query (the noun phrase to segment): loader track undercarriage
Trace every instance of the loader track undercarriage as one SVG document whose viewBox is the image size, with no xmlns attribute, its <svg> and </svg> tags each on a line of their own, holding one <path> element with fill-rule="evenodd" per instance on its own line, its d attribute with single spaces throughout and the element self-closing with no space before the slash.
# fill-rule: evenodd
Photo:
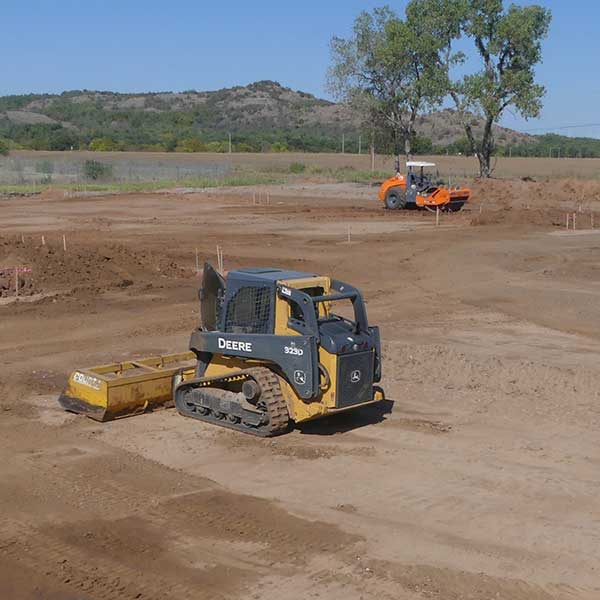
<svg viewBox="0 0 600 600">
<path fill-rule="evenodd" d="M 286 403 L 281 391 L 278 376 L 267 368 L 256 367 L 238 371 L 226 376 L 211 378 L 199 378 L 188 380 L 178 385 L 175 391 L 175 404 L 180 414 L 206 422 L 262 437 L 271 437 L 287 432 L 289 425 L 289 415 Z"/>
</svg>

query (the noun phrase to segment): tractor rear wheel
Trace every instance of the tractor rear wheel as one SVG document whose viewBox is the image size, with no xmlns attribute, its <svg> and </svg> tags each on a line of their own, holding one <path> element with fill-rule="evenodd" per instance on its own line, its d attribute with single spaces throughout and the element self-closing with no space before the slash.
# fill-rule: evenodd
<svg viewBox="0 0 600 600">
<path fill-rule="evenodd" d="M 385 205 L 387 209 L 402 209 L 406 207 L 406 194 L 404 189 L 398 188 L 392 188 L 387 192 L 385 201 Z"/>
</svg>

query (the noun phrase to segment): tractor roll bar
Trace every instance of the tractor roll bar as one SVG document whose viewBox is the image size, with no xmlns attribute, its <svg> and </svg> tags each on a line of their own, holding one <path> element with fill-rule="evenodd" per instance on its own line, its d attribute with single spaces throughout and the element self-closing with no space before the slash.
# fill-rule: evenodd
<svg viewBox="0 0 600 600">
<path fill-rule="evenodd" d="M 278 296 L 297 304 L 303 315 L 303 320 L 290 318 L 289 323 L 291 328 L 305 335 L 310 334 L 319 336 L 319 329 L 317 319 L 318 310 L 308 310 L 309 306 L 316 307 L 320 303 L 348 299 L 352 301 L 355 317 L 357 332 L 368 332 L 368 323 L 365 306 L 361 293 L 354 287 L 337 280 L 331 280 L 331 288 L 334 293 L 318 296 L 310 296 L 299 289 L 278 286 Z"/>
<path fill-rule="evenodd" d="M 348 299 L 354 300 L 356 297 L 356 292 L 347 292 L 345 293 L 339 293 L 327 295 L 317 296 L 310 297 L 314 303 L 318 303 Z"/>
<path fill-rule="evenodd" d="M 359 290 L 353 286 L 338 280 L 331 280 L 331 288 L 334 293 L 325 296 L 313 297 L 313 302 L 322 302 L 349 299 L 352 301 L 355 315 L 355 320 L 358 332 L 366 332 L 368 329 L 368 321 L 364 302 L 361 294 Z"/>
</svg>

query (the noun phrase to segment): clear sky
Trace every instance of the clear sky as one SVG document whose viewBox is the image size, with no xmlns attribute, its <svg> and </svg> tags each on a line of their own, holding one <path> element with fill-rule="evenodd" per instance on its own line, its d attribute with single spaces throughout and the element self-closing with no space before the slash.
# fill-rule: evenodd
<svg viewBox="0 0 600 600">
<path fill-rule="evenodd" d="M 325 74 L 329 61 L 329 41 L 332 35 L 348 35 L 355 17 L 361 11 L 385 4 L 386 0 L 252 0 L 28 0 L 2 0 L 0 15 L 2 30 L 0 37 L 0 95 L 33 92 L 60 92 L 70 89 L 92 89 L 128 92 L 138 91 L 207 90 L 244 84 L 263 79 L 277 80 L 284 85 L 326 97 Z M 502 123 L 515 128 L 541 132 L 563 126 L 598 124 L 592 126 L 557 130 L 566 135 L 586 135 L 600 137 L 600 80 L 598 64 L 600 57 L 600 3 L 595 0 L 536 0 L 552 9 L 554 17 L 549 38 L 545 44 L 544 62 L 539 68 L 539 79 L 547 88 L 544 112 L 539 120 L 526 122 L 508 114 Z M 393 8 L 402 14 L 406 1 L 388 1 Z"/>
</svg>

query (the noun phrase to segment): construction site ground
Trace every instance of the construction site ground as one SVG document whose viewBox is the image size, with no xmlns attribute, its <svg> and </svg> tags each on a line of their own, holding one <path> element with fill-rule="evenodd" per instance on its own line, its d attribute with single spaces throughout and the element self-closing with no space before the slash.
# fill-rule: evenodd
<svg viewBox="0 0 600 600">
<path fill-rule="evenodd" d="M 494 181 L 475 185 L 475 199 L 461 214 L 442 215 L 439 229 L 433 213 L 383 211 L 374 188 L 349 184 L 110 195 L 67 195 L 61 191 L 0 199 L 0 598 L 57 600 L 138 599 L 382 600 L 597 599 L 600 595 L 600 453 L 600 230 L 592 229 L 592 211 L 599 208 L 597 184 Z M 370 320 L 382 329 L 386 402 L 338 417 L 299 426 L 288 435 L 267 441 L 185 419 L 171 409 L 103 424 L 61 411 L 56 399 L 71 369 L 136 357 L 184 351 L 198 319 L 196 259 L 216 261 L 216 245 L 223 248 L 225 267 L 272 265 L 332 275 L 358 286 L 366 297 Z M 577 231 L 565 230 L 566 213 L 575 211 Z M 14 268 L 19 268 L 19 298 L 15 299 Z"/>
</svg>

